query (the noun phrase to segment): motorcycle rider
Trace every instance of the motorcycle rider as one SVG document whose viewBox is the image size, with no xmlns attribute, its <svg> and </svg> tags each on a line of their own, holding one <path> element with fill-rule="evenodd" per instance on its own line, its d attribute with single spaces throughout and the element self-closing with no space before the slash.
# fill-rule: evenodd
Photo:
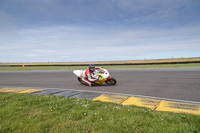
<svg viewBox="0 0 200 133">
<path fill-rule="evenodd" d="M 95 70 L 99 69 L 100 68 L 95 68 L 95 65 L 94 64 L 90 64 L 89 66 L 90 67 L 83 71 L 83 73 L 81 75 L 82 80 L 84 81 L 86 85 L 91 86 L 94 84 L 91 82 L 98 81 L 99 80 L 99 76 L 97 76 L 97 74 Z"/>
</svg>

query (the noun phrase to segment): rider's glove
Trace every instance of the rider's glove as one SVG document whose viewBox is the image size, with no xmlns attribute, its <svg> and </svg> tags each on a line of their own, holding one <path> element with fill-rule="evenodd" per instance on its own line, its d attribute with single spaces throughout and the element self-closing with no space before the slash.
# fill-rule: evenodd
<svg viewBox="0 0 200 133">
<path fill-rule="evenodd" d="M 98 78 L 99 82 L 100 81 L 102 77 L 100 75 Z"/>
<path fill-rule="evenodd" d="M 96 80 L 96 81 L 100 81 L 101 77 L 99 76 Z"/>
</svg>

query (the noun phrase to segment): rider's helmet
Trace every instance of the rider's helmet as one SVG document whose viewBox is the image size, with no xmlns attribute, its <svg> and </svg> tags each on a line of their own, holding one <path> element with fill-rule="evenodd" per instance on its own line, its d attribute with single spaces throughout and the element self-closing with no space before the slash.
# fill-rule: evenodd
<svg viewBox="0 0 200 133">
<path fill-rule="evenodd" d="M 90 72 L 94 72 L 95 68 L 95 65 L 94 64 L 90 64 L 89 67 Z"/>
</svg>

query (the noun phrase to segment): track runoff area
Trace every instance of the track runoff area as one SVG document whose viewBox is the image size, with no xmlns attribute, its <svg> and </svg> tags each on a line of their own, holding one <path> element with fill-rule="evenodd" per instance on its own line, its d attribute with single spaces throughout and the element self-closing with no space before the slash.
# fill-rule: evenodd
<svg viewBox="0 0 200 133">
<path fill-rule="evenodd" d="M 194 102 L 181 100 L 171 99 L 160 98 L 156 97 L 152 97 L 136 95 L 130 95 L 117 93 L 113 93 L 107 92 L 109 93 L 103 92 L 90 91 L 78 90 L 73 90 L 54 88 L 55 89 L 49 88 L 37 88 L 17 87 L 0 87 L 0 92 L 24 93 L 28 93 L 42 95 L 52 95 L 69 97 L 84 98 L 89 99 L 94 101 L 97 100 L 105 102 L 111 102 L 124 105 L 134 105 L 139 106 L 146 107 L 153 110 L 160 111 L 166 111 L 178 113 L 188 113 L 198 115 L 200 115 L 200 102 Z"/>
</svg>

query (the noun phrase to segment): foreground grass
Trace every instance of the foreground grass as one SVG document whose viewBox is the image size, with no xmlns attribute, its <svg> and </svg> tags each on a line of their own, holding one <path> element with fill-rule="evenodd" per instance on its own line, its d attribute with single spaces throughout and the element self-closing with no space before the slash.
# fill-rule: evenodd
<svg viewBox="0 0 200 133">
<path fill-rule="evenodd" d="M 170 64 L 154 65 L 117 65 L 111 66 L 113 65 L 107 66 L 102 66 L 100 67 L 111 68 L 162 68 L 179 67 L 200 67 L 200 63 L 193 63 L 189 64 Z M 85 69 L 89 66 L 26 66 L 24 67 L 0 67 L 0 70 L 45 70 L 62 69 Z"/>
<path fill-rule="evenodd" d="M 17 133 L 26 132 L 30 133 L 41 132 L 56 132 L 60 133 L 71 132 L 107 132 L 112 133 L 137 132 L 150 132 L 155 133 L 166 132 L 170 133 L 175 132 L 200 132 L 200 116 L 188 114 L 178 114 L 167 112 L 163 112 L 153 111 L 149 109 L 140 107 L 132 106 L 125 106 L 112 103 L 106 103 L 98 101 L 91 101 L 86 99 L 82 99 L 61 97 L 52 96 L 36 95 L 27 94 L 5 93 L 0 93 L 0 132 L 13 132 Z"/>
</svg>

